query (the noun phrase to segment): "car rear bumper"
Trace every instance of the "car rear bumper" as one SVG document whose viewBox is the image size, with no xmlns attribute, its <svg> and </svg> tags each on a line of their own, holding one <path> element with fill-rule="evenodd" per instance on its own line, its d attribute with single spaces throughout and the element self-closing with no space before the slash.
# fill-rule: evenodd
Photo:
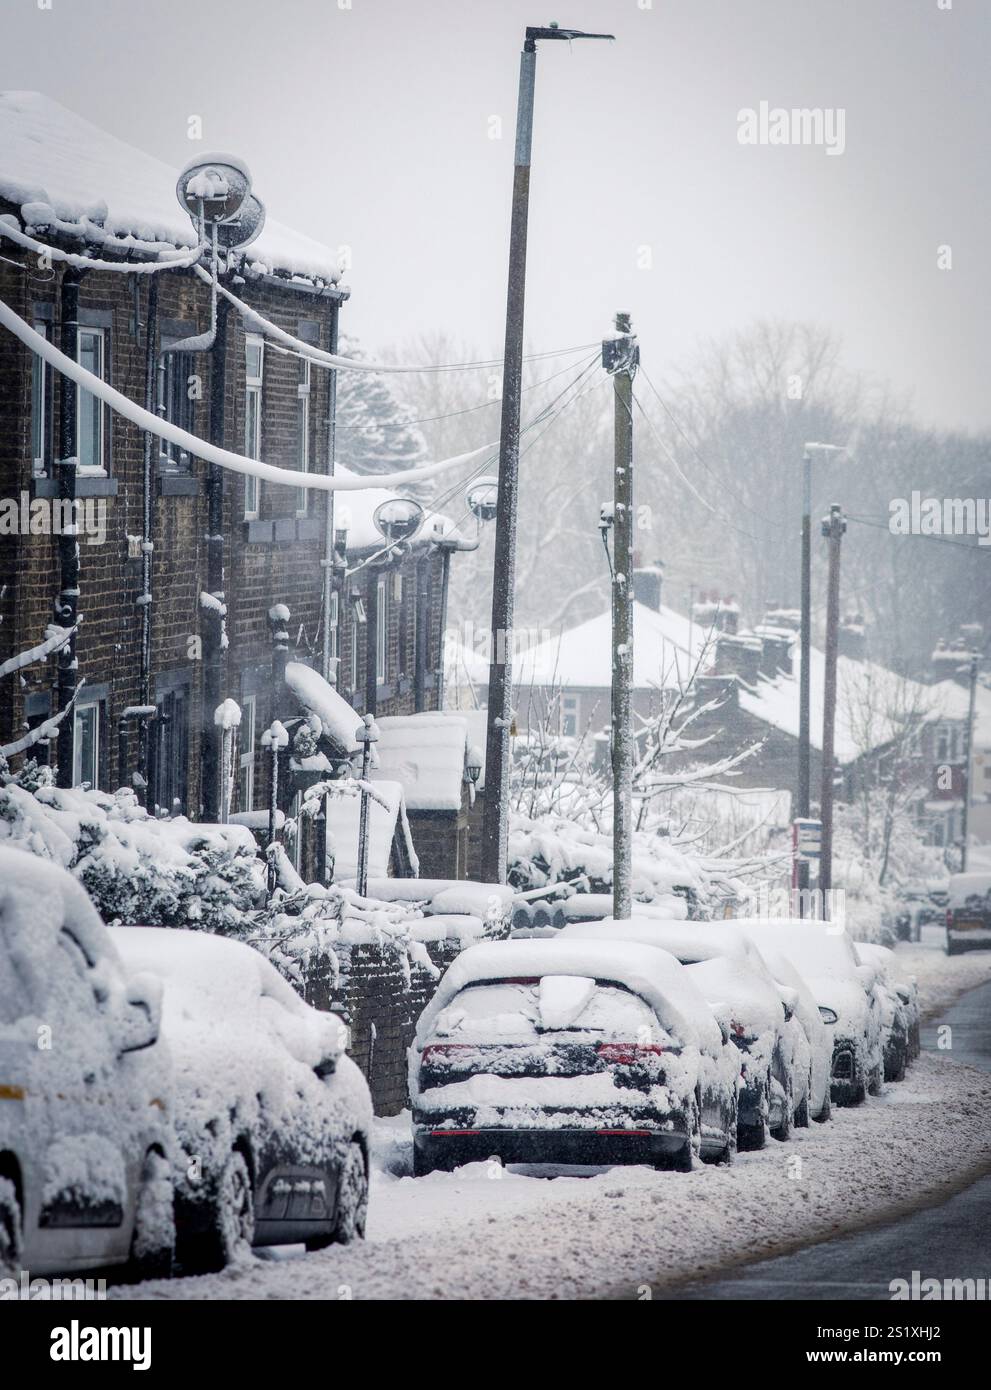
<svg viewBox="0 0 991 1390">
<path fill-rule="evenodd" d="M 635 1164 L 654 1164 L 684 1151 L 689 1139 L 685 1128 L 662 1131 L 643 1129 L 511 1129 L 489 1128 L 469 1131 L 418 1127 L 414 1129 L 414 1147 L 419 1167 L 449 1169 L 467 1163 L 496 1157 L 504 1163 L 598 1165 Z"/>
</svg>

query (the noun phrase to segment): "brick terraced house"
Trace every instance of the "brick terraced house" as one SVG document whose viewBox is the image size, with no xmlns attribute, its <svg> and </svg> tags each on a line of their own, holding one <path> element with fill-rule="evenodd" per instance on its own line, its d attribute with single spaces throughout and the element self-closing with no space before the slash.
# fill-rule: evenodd
<svg viewBox="0 0 991 1390">
<path fill-rule="evenodd" d="M 332 532 L 328 522 L 329 493 L 277 485 L 220 469 L 146 433 L 52 369 L 10 333 L 0 332 L 0 667 L 44 642 L 47 630 L 76 626 L 73 653 L 68 643 L 0 679 L 0 742 L 16 767 L 22 757 L 57 760 L 62 785 L 134 786 L 149 808 L 213 821 L 219 815 L 221 732 L 213 712 L 228 697 L 241 707 L 232 811 L 246 813 L 268 805 L 268 763 L 260 739 L 273 718 L 301 714 L 284 681 L 286 662 L 322 670 L 325 632 L 337 692 L 355 714 L 405 715 L 438 708 L 449 562 L 458 544 L 446 519 L 430 516 L 416 539 L 389 555 L 371 517 L 377 503 L 392 495 L 379 487 L 337 493 Z M 178 254 L 197 239 L 174 194 L 176 172 L 36 92 L 0 95 L 0 215 L 15 235 L 0 238 L 0 299 L 73 359 L 135 401 L 212 443 L 284 467 L 322 474 L 329 469 L 333 374 L 274 344 L 221 297 L 214 345 L 207 351 L 168 351 L 210 328 L 210 287 L 189 267 L 143 273 L 127 267 Z M 347 299 L 331 250 L 269 219 L 251 247 L 227 256 L 220 283 L 287 333 L 330 352 L 336 348 L 339 309 Z M 44 533 L 67 489 L 67 469 L 79 507 L 78 575 L 71 537 Z M 37 255 L 25 238 L 113 266 L 89 269 Z M 57 736 L 28 741 L 72 701 Z M 325 556 L 335 550 L 337 563 L 328 606 L 324 596 Z M 463 867 L 463 847 L 453 843 L 450 862 Z M 295 788 L 284 778 L 282 804 Z"/>
</svg>

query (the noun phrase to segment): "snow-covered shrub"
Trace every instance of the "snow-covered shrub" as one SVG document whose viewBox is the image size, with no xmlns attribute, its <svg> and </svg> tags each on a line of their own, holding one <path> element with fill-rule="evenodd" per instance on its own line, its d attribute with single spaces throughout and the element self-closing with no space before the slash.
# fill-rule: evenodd
<svg viewBox="0 0 991 1390">
<path fill-rule="evenodd" d="M 54 787 L 49 769 L 30 763 L 15 777 L 0 768 L 0 841 L 50 860 L 71 871 L 82 882 L 105 922 L 198 928 L 228 934 L 239 934 L 244 914 L 257 906 L 265 894 L 265 868 L 249 831 L 239 826 L 197 825 L 182 817 L 162 821 L 148 815 L 128 788 L 111 795 L 97 791 Z"/>
<path fill-rule="evenodd" d="M 890 944 L 893 938 L 895 918 L 901 906 L 903 890 L 913 882 L 945 873 L 941 850 L 925 844 L 906 808 L 891 809 L 888 790 L 878 789 L 863 794 L 858 801 L 834 806 L 833 883 L 844 894 L 842 908 L 847 929 L 855 939 Z"/>
</svg>

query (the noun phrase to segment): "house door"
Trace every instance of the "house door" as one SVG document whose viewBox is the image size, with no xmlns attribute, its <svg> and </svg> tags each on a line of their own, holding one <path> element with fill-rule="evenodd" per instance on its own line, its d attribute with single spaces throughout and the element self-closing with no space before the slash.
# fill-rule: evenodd
<svg viewBox="0 0 991 1390">
<path fill-rule="evenodd" d="M 150 802 L 155 814 L 175 815 L 186 814 L 188 793 L 188 687 L 176 687 L 159 698 L 152 734 L 154 755 L 152 759 L 151 797 Z"/>
</svg>

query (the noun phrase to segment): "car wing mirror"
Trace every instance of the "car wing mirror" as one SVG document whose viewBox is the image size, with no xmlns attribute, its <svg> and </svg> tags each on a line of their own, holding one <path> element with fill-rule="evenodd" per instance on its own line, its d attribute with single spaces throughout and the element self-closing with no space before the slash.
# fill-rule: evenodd
<svg viewBox="0 0 991 1390">
<path fill-rule="evenodd" d="M 777 982 L 777 986 L 782 1003 L 785 1021 L 789 1023 L 794 1016 L 799 1000 L 798 992 L 789 986 Z"/>
<path fill-rule="evenodd" d="M 819 1006 L 819 1012 L 823 1022 L 830 1025 L 838 1023 L 838 1015 L 836 1011 L 826 1006 Z"/>
<path fill-rule="evenodd" d="M 162 981 L 156 976 L 146 972 L 132 978 L 127 987 L 121 1023 L 119 1047 L 121 1054 L 146 1049 L 156 1043 L 160 1034 L 163 990 Z"/>
</svg>

